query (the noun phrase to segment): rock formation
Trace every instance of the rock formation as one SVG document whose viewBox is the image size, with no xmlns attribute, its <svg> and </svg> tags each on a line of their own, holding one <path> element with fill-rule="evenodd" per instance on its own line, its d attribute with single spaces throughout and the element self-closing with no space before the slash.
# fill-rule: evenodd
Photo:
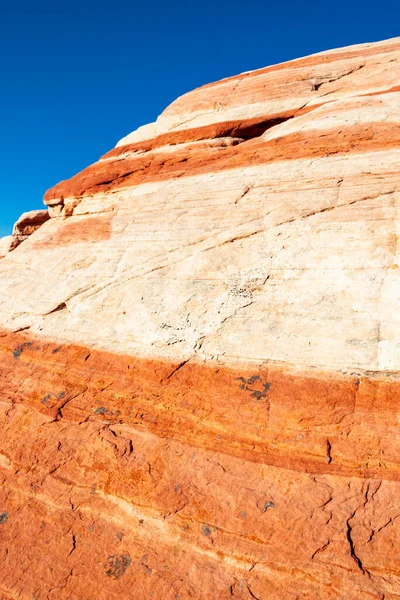
<svg viewBox="0 0 400 600">
<path fill-rule="evenodd" d="M 14 226 L 12 237 L 13 237 L 13 241 L 11 245 L 10 251 L 16 248 L 21 243 L 24 241 L 44 223 L 50 218 L 48 210 L 36 210 L 25 213 L 23 213 Z"/>
<path fill-rule="evenodd" d="M 200 88 L 179 98 L 154 122 L 129 135 L 99 161 L 45 194 L 50 218 L 0 261 L 0 599 L 113 600 L 179 600 L 400 599 L 400 378 L 399 254 L 400 130 L 400 38 L 327 52 L 230 78 Z"/>
<path fill-rule="evenodd" d="M 0 258 L 3 258 L 10 250 L 12 243 L 13 239 L 12 235 L 11 235 L 0 238 Z"/>
<path fill-rule="evenodd" d="M 49 211 L 47 210 L 34 210 L 22 214 L 14 226 L 12 235 L 0 239 L 0 258 L 4 257 L 9 252 L 10 252 L 16 248 L 31 235 L 44 223 L 50 218 Z"/>
</svg>

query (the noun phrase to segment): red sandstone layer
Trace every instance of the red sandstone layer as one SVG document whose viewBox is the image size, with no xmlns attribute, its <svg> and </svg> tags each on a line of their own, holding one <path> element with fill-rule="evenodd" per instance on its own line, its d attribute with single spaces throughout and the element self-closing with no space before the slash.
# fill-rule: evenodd
<svg viewBox="0 0 400 600">
<path fill-rule="evenodd" d="M 26 335 L 3 333 L 0 338 L 1 428 L 0 470 L 2 479 L 0 530 L 3 598 L 111 599 L 121 594 L 143 599 L 151 594 L 159 598 L 289 598 L 293 593 L 300 597 L 397 598 L 400 571 L 396 554 L 386 550 L 399 544 L 399 442 L 396 436 L 399 381 L 384 374 L 335 375 L 321 372 L 298 372 L 275 366 L 231 368 L 141 360 L 68 345 L 55 345 Z"/>
<path fill-rule="evenodd" d="M 120 158 L 116 160 L 100 161 L 92 165 L 69 180 L 61 182 L 45 194 L 45 202 L 50 205 L 56 200 L 73 197 L 77 197 L 115 190 L 153 181 L 159 181 L 211 172 L 215 173 L 224 170 L 237 168 L 243 166 L 253 166 L 280 161 L 315 158 L 337 154 L 353 153 L 384 150 L 398 147 L 400 142 L 400 130 L 389 124 L 378 123 L 349 127 L 344 131 L 333 131 L 297 133 L 267 141 L 257 138 L 238 145 L 225 148 L 210 147 L 199 152 L 191 152 L 185 149 L 175 151 L 173 155 L 160 153 L 147 156 Z"/>
</svg>

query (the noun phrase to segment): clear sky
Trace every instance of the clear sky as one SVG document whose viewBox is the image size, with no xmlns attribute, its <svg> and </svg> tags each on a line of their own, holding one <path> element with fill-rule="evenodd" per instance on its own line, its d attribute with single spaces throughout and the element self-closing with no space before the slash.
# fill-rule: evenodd
<svg viewBox="0 0 400 600">
<path fill-rule="evenodd" d="M 0 236 L 11 232 L 12 225 L 22 212 L 41 207 L 44 191 L 59 181 L 70 177 L 113 147 L 120 138 L 140 125 L 153 121 L 164 108 L 178 96 L 200 85 L 232 75 L 323 50 L 357 43 L 381 40 L 399 35 L 400 1 L 343 0 L 277 1 L 235 0 L 171 1 L 99 0 L 8 0 L 0 6 L 0 56 L 1 76 L 0 111 L 1 167 Z"/>
</svg>

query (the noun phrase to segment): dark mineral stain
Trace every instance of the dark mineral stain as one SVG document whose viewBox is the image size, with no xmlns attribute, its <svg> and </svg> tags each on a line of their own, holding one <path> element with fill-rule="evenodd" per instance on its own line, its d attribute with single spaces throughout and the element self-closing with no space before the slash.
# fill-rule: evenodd
<svg viewBox="0 0 400 600">
<path fill-rule="evenodd" d="M 64 398 L 65 396 L 65 392 L 60 392 L 57 397 L 59 400 Z"/>
<path fill-rule="evenodd" d="M 61 350 L 61 346 L 60 346 L 56 347 L 56 348 L 52 350 L 52 354 L 56 354 L 57 353 Z"/>
<path fill-rule="evenodd" d="M 8 518 L 8 514 L 7 512 L 4 512 L 0 513 L 0 524 L 3 524 L 7 522 Z"/>
<path fill-rule="evenodd" d="M 263 381 L 258 375 L 254 375 L 247 379 L 243 377 L 239 377 L 235 379 L 241 382 L 240 389 L 250 392 L 251 397 L 255 399 L 256 402 L 264 398 L 267 398 L 267 394 L 271 386 L 271 383 Z"/>
<path fill-rule="evenodd" d="M 124 574 L 131 564 L 131 557 L 127 552 L 126 554 L 116 555 L 109 556 L 105 565 L 106 575 L 111 578 L 115 579 L 119 579 Z"/>
<path fill-rule="evenodd" d="M 13 354 L 14 359 L 18 360 L 20 357 L 24 349 L 28 348 L 32 348 L 33 344 L 32 342 L 26 342 L 19 346 L 14 349 Z"/>
<path fill-rule="evenodd" d="M 109 418 L 118 417 L 120 414 L 120 410 L 110 410 L 105 407 L 98 407 L 93 410 L 94 414 L 104 416 L 108 414 Z"/>
<path fill-rule="evenodd" d="M 207 524 L 203 524 L 202 529 L 202 531 L 203 535 L 208 536 L 212 533 L 210 526 L 206 523 Z"/>
<path fill-rule="evenodd" d="M 94 414 L 100 415 L 104 415 L 108 413 L 109 412 L 107 408 L 103 407 L 98 407 L 93 410 Z"/>
<path fill-rule="evenodd" d="M 253 384 L 257 381 L 262 381 L 260 377 L 256 375 L 251 377 L 250 377 L 247 382 L 248 385 L 252 385 Z"/>
<path fill-rule="evenodd" d="M 41 401 L 42 404 L 46 406 L 47 406 L 48 399 L 49 401 L 52 396 L 52 393 L 50 393 L 43 397 L 43 399 Z"/>
</svg>

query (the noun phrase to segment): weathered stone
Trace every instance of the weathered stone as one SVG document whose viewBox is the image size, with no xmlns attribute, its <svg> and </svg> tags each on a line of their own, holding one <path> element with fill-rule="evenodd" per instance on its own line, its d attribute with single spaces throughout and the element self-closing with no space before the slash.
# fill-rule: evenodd
<svg viewBox="0 0 400 600">
<path fill-rule="evenodd" d="M 10 250 L 10 248 L 12 244 L 13 237 L 10 235 L 11 236 L 7 236 L 0 238 L 0 259 L 4 257 Z"/>
<path fill-rule="evenodd" d="M 169 106 L 156 122 L 129 135 L 94 165 L 45 194 L 52 217 L 0 264 L 0 597 L 81 600 L 120 598 L 278 600 L 293 598 L 395 600 L 400 595 L 400 437 L 399 433 L 400 361 L 399 273 L 400 97 L 398 82 L 400 39 L 332 51 L 237 76 L 190 92 Z"/>
<path fill-rule="evenodd" d="M 8 252 L 14 250 L 23 242 L 42 226 L 41 225 L 50 219 L 49 210 L 34 210 L 22 214 L 14 226 L 13 231 L 8 248 Z M 4 248 L 8 247 L 6 241 Z M 4 252 L 3 256 L 8 253 Z"/>
</svg>

